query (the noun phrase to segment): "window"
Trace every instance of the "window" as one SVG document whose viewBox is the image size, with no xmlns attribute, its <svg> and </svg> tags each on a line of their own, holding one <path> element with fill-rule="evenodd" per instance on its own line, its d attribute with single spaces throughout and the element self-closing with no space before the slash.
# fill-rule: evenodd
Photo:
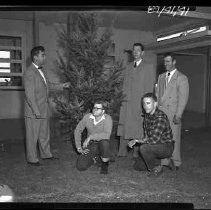
<svg viewBox="0 0 211 210">
<path fill-rule="evenodd" d="M 183 36 L 188 36 L 192 34 L 201 32 L 209 30 L 208 29 L 208 27 L 207 26 L 203 26 L 201 27 L 195 28 L 188 30 L 183 31 L 172 34 L 171 34 L 164 36 L 158 36 L 157 38 L 157 42 L 163 41 L 169 39 L 171 39 Z"/>
<path fill-rule="evenodd" d="M 23 87 L 23 83 L 22 79 L 23 75 L 23 65 L 24 61 L 23 56 L 23 41 L 21 36 L 15 36 L 17 37 L 11 36 L 1 36 L 0 34 L 0 89 L 22 89 Z"/>
</svg>

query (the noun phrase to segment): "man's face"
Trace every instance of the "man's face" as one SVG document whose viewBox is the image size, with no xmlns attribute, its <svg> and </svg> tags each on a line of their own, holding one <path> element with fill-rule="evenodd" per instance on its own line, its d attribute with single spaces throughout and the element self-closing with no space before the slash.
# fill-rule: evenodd
<svg viewBox="0 0 211 210">
<path fill-rule="evenodd" d="M 104 110 L 102 108 L 102 104 L 94 104 L 93 111 L 93 115 L 96 117 L 102 116 L 104 114 Z"/>
<path fill-rule="evenodd" d="M 175 67 L 176 61 L 171 59 L 173 58 L 170 56 L 168 56 L 164 58 L 164 63 L 166 70 L 170 72 L 171 71 L 175 69 Z"/>
<path fill-rule="evenodd" d="M 36 62 L 38 65 L 38 66 L 42 66 L 44 63 L 45 65 L 46 55 L 45 51 L 39 51 L 39 54 L 34 56 L 34 58 Z"/>
<path fill-rule="evenodd" d="M 155 109 L 156 109 L 157 105 L 157 101 L 156 103 L 152 98 L 148 97 L 147 97 L 143 99 L 143 107 L 146 113 L 149 114 L 153 114 Z"/>
<path fill-rule="evenodd" d="M 142 51 L 140 46 L 134 46 L 133 49 L 133 55 L 135 60 L 137 61 L 141 59 L 144 53 L 144 51 Z"/>
</svg>

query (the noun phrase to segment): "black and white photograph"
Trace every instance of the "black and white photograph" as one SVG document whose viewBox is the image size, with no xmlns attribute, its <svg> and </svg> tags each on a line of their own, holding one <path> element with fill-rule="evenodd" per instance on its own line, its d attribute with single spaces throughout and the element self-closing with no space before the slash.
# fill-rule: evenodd
<svg viewBox="0 0 211 210">
<path fill-rule="evenodd" d="M 58 205 L 62 209 L 75 207 L 92 208 L 100 204 L 99 209 L 105 207 L 123 209 L 130 208 L 145 209 L 211 209 L 211 161 L 210 157 L 211 137 L 211 6 L 120 6 L 66 6 L 61 7 L 47 6 L 16 6 L 9 7 L 0 5 L 0 208 L 21 207 L 36 208 L 36 204 L 47 204 Z"/>
</svg>

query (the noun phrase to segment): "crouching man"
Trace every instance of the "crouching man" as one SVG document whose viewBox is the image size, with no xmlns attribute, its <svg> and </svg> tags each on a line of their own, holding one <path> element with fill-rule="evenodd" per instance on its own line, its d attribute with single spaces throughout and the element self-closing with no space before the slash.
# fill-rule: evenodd
<svg viewBox="0 0 211 210">
<path fill-rule="evenodd" d="M 173 136 L 169 121 L 167 115 L 162 111 L 157 108 L 157 100 L 156 96 L 152 93 L 146 93 L 142 98 L 142 105 L 145 112 L 144 117 L 143 125 L 144 131 L 144 139 L 134 139 L 129 142 L 128 145 L 131 149 L 136 143 L 140 144 L 139 153 L 140 151 L 140 156 L 135 160 L 134 169 L 137 170 L 149 170 L 149 176 L 159 176 L 163 171 L 161 164 L 161 159 L 166 158 L 171 158 L 174 148 L 174 143 Z"/>
<path fill-rule="evenodd" d="M 83 118 L 78 124 L 76 128 L 74 133 L 75 139 L 75 143 L 77 150 L 80 154 L 77 160 L 76 164 L 76 168 L 81 171 L 88 169 L 92 165 L 97 161 L 101 163 L 101 169 L 100 174 L 108 174 L 108 167 L 110 156 L 110 137 L 112 129 L 112 124 L 113 124 L 111 116 L 105 113 L 105 108 L 104 103 L 99 101 L 94 103 L 94 107 L 93 108 L 92 113 L 85 114 Z M 81 135 L 85 127 L 87 130 L 87 137 L 81 147 Z"/>
</svg>

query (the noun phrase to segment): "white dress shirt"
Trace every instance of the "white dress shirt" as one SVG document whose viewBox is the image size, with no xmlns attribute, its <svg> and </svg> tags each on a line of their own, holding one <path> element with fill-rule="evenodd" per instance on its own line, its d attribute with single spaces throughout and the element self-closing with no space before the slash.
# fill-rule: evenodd
<svg viewBox="0 0 211 210">
<path fill-rule="evenodd" d="M 142 59 L 138 60 L 140 61 L 134 61 L 134 66 L 135 64 L 136 62 L 136 68 L 142 61 Z"/>
<path fill-rule="evenodd" d="M 45 77 L 43 73 L 39 68 L 38 70 L 38 66 L 36 64 L 32 63 L 36 68 L 39 72 L 40 74 L 43 78 L 46 84 L 47 84 L 46 78 Z"/>
<path fill-rule="evenodd" d="M 170 72 L 168 70 L 166 73 L 166 79 L 168 76 L 168 84 L 170 80 L 173 75 L 177 69 L 175 68 L 174 70 Z M 168 73 L 170 73 L 169 77 L 168 74 Z"/>
<path fill-rule="evenodd" d="M 97 120 L 96 122 L 96 120 L 93 114 L 91 114 L 89 118 L 93 119 L 94 121 L 93 120 L 94 125 L 96 125 L 103 120 L 105 120 L 105 118 L 104 113 L 98 122 Z"/>
</svg>

